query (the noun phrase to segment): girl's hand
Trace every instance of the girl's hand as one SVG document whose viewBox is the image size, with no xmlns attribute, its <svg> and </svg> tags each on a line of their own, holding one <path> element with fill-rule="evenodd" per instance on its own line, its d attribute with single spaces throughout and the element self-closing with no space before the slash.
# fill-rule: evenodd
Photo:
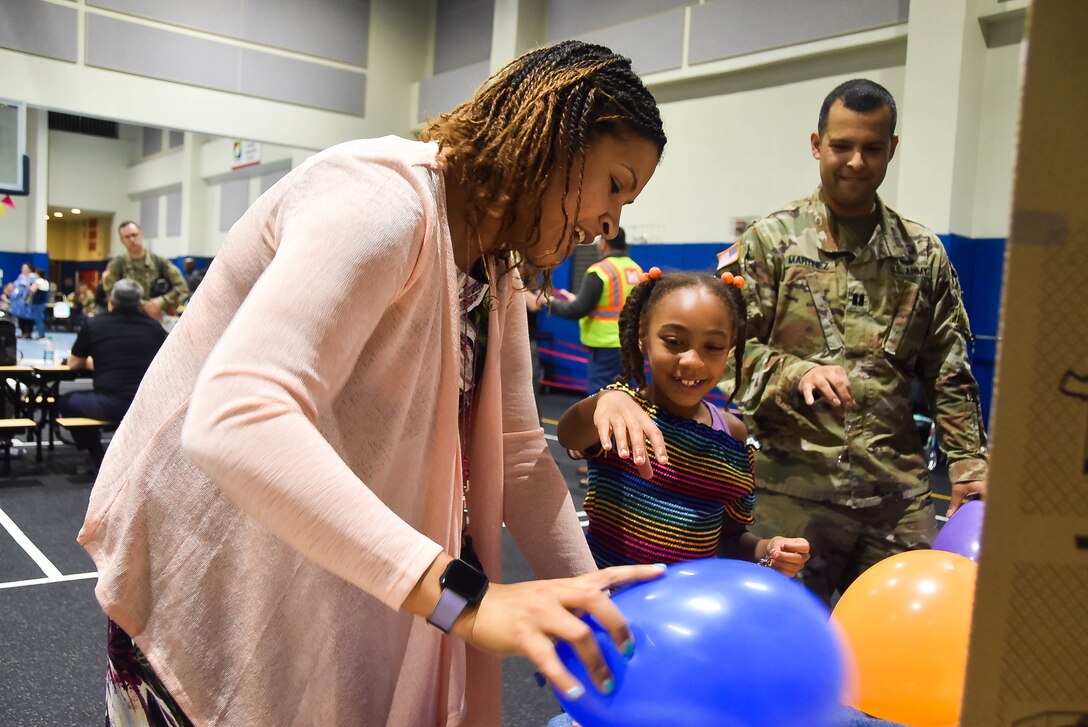
<svg viewBox="0 0 1088 727">
<path fill-rule="evenodd" d="M 791 578 L 799 573 L 810 558 L 810 544 L 805 538 L 788 538 L 781 536 L 775 536 L 760 543 L 764 555 L 759 557 L 771 556 L 771 568 Z"/>
<path fill-rule="evenodd" d="M 618 456 L 625 459 L 631 457 L 642 478 L 649 479 L 654 475 L 647 456 L 645 444 L 647 437 L 659 462 L 664 463 L 668 461 L 663 435 L 652 419 L 632 397 L 623 391 L 605 390 L 598 394 L 593 416 L 593 423 L 598 433 L 602 449 L 608 451 L 612 449 L 614 436 Z"/>
<path fill-rule="evenodd" d="M 601 692 L 607 694 L 615 688 L 614 679 L 604 660 L 590 626 L 578 617 L 584 613 L 592 614 L 609 633 L 620 652 L 628 656 L 634 647 L 631 634 L 622 616 L 610 599 L 609 589 L 662 576 L 664 569 L 654 564 L 608 568 L 578 577 L 507 584 L 493 583 L 476 609 L 467 613 L 455 623 L 452 632 L 473 646 L 500 656 L 519 655 L 528 658 L 549 682 L 570 699 L 578 699 L 586 688 L 570 672 L 557 655 L 554 645 L 555 639 L 563 639 L 571 644 Z"/>
</svg>

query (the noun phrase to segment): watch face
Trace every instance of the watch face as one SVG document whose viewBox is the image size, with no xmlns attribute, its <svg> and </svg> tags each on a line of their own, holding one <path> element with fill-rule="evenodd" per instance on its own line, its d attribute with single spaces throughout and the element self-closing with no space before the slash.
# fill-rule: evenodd
<svg viewBox="0 0 1088 727">
<path fill-rule="evenodd" d="M 489 584 L 487 577 L 482 573 L 461 560 L 453 560 L 447 567 L 439 582 L 441 586 L 450 590 L 466 599 L 470 603 L 477 603 L 486 592 Z"/>
</svg>

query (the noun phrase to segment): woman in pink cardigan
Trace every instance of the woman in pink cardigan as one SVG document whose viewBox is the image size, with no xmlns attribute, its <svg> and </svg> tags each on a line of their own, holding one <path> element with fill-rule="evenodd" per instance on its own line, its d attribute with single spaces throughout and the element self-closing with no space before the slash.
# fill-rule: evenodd
<svg viewBox="0 0 1088 727">
<path fill-rule="evenodd" d="M 588 627 L 571 611 L 594 613 L 622 648 L 633 648 L 625 622 L 603 591 L 617 584 L 655 577 L 653 565 L 596 572 L 563 480 L 548 451 L 533 400 L 525 313 L 516 262 L 545 277 L 581 242 L 617 234 L 621 206 L 634 200 L 654 172 L 666 141 L 656 104 L 624 58 L 599 46 L 567 41 L 514 60 L 465 104 L 429 123 L 419 143 L 392 137 L 346 143 L 313 156 L 258 199 L 231 231 L 190 305 L 153 364 L 106 455 L 79 538 L 99 567 L 98 598 L 110 621 L 108 712 L 112 723 L 227 725 L 500 725 L 501 655 L 524 655 L 568 696 L 611 687 L 609 675 Z M 501 576 L 501 531 L 505 522 L 540 581 L 514 584 L 487 581 Z M 555 656 L 555 638 L 572 640 L 596 683 L 580 685 Z M 344 290 L 305 307 L 283 290 Z"/>
</svg>

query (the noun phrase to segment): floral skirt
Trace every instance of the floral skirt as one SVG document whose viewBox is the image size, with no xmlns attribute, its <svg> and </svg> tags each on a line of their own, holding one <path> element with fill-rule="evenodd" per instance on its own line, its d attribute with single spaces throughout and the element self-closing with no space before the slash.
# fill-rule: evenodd
<svg viewBox="0 0 1088 727">
<path fill-rule="evenodd" d="M 176 703 L 149 665 L 145 656 L 129 635 L 110 619 L 108 625 L 108 657 L 106 715 L 106 724 L 116 727 L 191 727 L 191 722 Z"/>
</svg>

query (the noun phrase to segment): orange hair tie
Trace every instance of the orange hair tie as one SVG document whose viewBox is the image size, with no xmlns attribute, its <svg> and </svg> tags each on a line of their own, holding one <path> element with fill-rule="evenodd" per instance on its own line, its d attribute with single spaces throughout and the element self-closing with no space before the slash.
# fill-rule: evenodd
<svg viewBox="0 0 1088 727">
<path fill-rule="evenodd" d="M 659 280 L 662 274 L 660 268 L 654 266 L 640 276 L 641 282 L 646 282 L 652 280 Z"/>
<path fill-rule="evenodd" d="M 743 276 L 735 275 L 730 272 L 726 272 L 721 275 L 721 279 L 725 284 L 734 286 L 738 288 L 743 288 L 746 282 Z"/>
</svg>

